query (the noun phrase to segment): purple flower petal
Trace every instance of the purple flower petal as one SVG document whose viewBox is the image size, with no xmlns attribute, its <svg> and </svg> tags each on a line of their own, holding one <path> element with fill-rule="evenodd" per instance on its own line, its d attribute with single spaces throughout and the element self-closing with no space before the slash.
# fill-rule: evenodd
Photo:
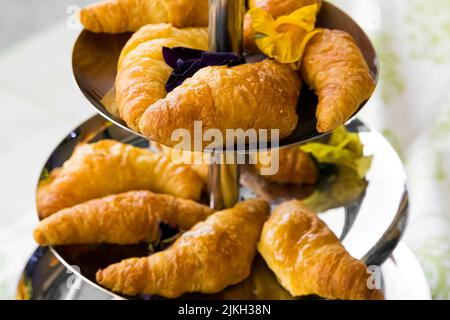
<svg viewBox="0 0 450 320">
<path fill-rule="evenodd" d="M 201 57 L 202 62 L 207 66 L 224 65 L 226 65 L 234 61 L 239 59 L 240 57 L 239 55 L 232 53 L 210 53 L 204 52 Z"/>
<path fill-rule="evenodd" d="M 238 54 L 224 52 L 214 53 L 193 49 L 181 47 L 169 48 L 163 47 L 162 51 L 165 62 L 174 69 L 166 84 L 166 91 L 170 92 L 183 83 L 185 79 L 192 77 L 198 70 L 210 66 L 220 66 L 225 65 L 230 67 L 242 64 L 246 62 L 244 57 Z"/>
<path fill-rule="evenodd" d="M 178 60 L 187 61 L 185 60 L 194 59 L 198 59 L 200 58 L 203 51 L 189 48 L 181 47 L 177 47 L 171 48 L 163 47 L 162 51 L 163 53 L 163 57 L 166 63 L 174 69 L 177 67 Z"/>
</svg>

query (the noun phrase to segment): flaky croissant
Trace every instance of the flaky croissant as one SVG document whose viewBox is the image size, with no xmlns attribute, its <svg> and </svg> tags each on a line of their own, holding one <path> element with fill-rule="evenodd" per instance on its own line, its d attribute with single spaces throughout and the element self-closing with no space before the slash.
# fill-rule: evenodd
<svg viewBox="0 0 450 320">
<path fill-rule="evenodd" d="M 276 173 L 269 175 L 263 175 L 267 180 L 283 184 L 314 184 L 318 177 L 318 170 L 316 165 L 310 155 L 300 150 L 299 147 L 291 147 L 278 150 L 278 157 L 270 152 L 263 152 L 259 153 L 256 159 L 257 160 L 255 166 L 260 174 L 263 174 L 263 169 L 272 166 L 272 161 L 278 161 L 278 170 Z"/>
<path fill-rule="evenodd" d="M 207 153 L 178 150 L 175 150 L 158 143 L 152 141 L 151 143 L 152 147 L 162 154 L 167 157 L 174 162 L 180 162 L 190 166 L 191 169 L 196 172 L 206 185 L 208 183 L 209 173 L 209 167 L 208 162 L 210 155 Z"/>
<path fill-rule="evenodd" d="M 148 24 L 167 23 L 171 23 L 177 27 L 189 27 L 200 26 L 204 27 L 208 25 L 208 0 L 106 0 L 99 3 L 91 5 L 81 10 L 79 16 L 81 22 L 87 30 L 94 32 L 114 33 L 131 32 L 137 31 L 141 27 Z"/>
<path fill-rule="evenodd" d="M 153 243 L 160 239 L 160 231 L 159 226 L 161 222 L 177 226 L 184 230 L 188 230 L 197 223 L 204 220 L 214 212 L 208 207 L 189 200 L 174 197 L 169 195 L 157 194 L 147 191 L 130 191 L 130 192 L 114 195 L 92 200 L 64 209 L 41 221 L 35 229 L 34 238 L 39 245 L 97 244 L 99 243 L 132 244 L 143 242 Z"/>
<path fill-rule="evenodd" d="M 116 106 L 121 117 L 131 129 L 139 131 L 138 125 L 143 112 L 155 102 L 165 97 L 167 93 L 165 89 L 165 85 L 173 69 L 166 64 L 163 58 L 162 51 L 162 47 L 185 47 L 204 50 L 208 50 L 208 36 L 206 28 L 192 28 L 178 29 L 169 24 L 158 24 L 144 26 L 132 36 L 123 49 L 119 58 L 117 75 L 115 84 L 116 90 Z"/>
<path fill-rule="evenodd" d="M 296 10 L 301 8 L 305 6 L 316 4 L 320 7 L 322 3 L 322 0 L 249 0 L 249 9 L 256 8 L 260 8 L 264 10 L 270 14 L 275 19 L 279 17 L 284 15 L 288 15 Z M 254 40 L 255 35 L 252 26 L 252 20 L 251 15 L 247 13 L 244 18 L 244 47 L 249 51 L 259 51 Z"/>
<path fill-rule="evenodd" d="M 187 165 L 175 164 L 165 157 L 151 152 L 147 150 L 120 143 L 112 140 L 103 140 L 96 143 L 80 145 L 75 150 L 70 159 L 64 163 L 63 167 L 50 174 L 49 178 L 40 182 L 37 194 L 37 207 L 40 217 L 44 218 L 62 209 L 93 199 L 122 192 L 134 190 L 148 190 L 194 200 L 199 200 L 204 184 L 197 174 L 191 170 Z"/>
<path fill-rule="evenodd" d="M 370 97 L 376 87 L 372 78 L 367 64 L 360 50 L 350 35 L 343 31 L 326 29 L 313 37 L 307 44 L 301 66 L 302 77 L 309 86 L 314 89 L 319 99 L 316 115 L 317 119 L 317 131 L 322 132 L 327 132 L 335 129 L 346 121 L 355 113 L 362 103 Z"/>
<path fill-rule="evenodd" d="M 295 129 L 298 119 L 296 108 L 301 87 L 301 83 L 299 75 L 287 66 L 266 58 L 263 62 L 252 63 L 231 67 L 221 66 L 207 67 L 202 69 L 170 93 L 165 98 L 158 101 L 145 111 L 140 122 L 140 131 L 149 138 L 170 147 L 175 145 L 180 141 L 171 141 L 172 133 L 179 128 L 187 129 L 191 137 L 191 146 L 194 146 L 194 121 L 202 121 L 202 130 L 217 129 L 225 136 L 226 129 L 279 129 L 280 138 L 286 137 Z M 207 145 L 211 142 L 203 142 Z"/>
<path fill-rule="evenodd" d="M 270 218 L 264 225 L 258 249 L 270 268 L 276 275 L 282 286 L 294 296 L 315 295 L 331 299 L 383 299 L 383 294 L 377 289 L 372 290 L 368 288 L 367 282 L 370 275 L 364 263 L 351 257 L 333 233 L 318 216 L 307 209 L 298 201 L 292 201 L 281 204 L 273 213 Z"/>
<path fill-rule="evenodd" d="M 256 243 L 260 235 L 261 228 L 269 212 L 269 206 L 261 200 L 250 200 L 240 203 L 233 208 L 218 212 L 212 215 L 206 220 L 197 224 L 189 231 L 185 233 L 168 249 L 143 258 L 126 259 L 97 272 L 96 278 L 98 283 L 113 291 L 129 295 L 143 294 L 154 294 L 170 298 L 177 297 L 186 292 L 216 293 L 230 285 L 238 283 L 248 277 L 256 250 Z"/>
</svg>

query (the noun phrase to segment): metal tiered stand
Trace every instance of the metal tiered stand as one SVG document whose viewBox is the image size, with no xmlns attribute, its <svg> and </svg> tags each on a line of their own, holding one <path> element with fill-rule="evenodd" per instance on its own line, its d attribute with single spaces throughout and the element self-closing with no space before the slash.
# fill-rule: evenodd
<svg viewBox="0 0 450 320">
<path fill-rule="evenodd" d="M 354 257 L 361 259 L 369 266 L 381 266 L 383 288 L 387 298 L 400 299 L 405 298 L 428 299 L 429 294 L 421 269 L 408 249 L 402 245 L 396 248 L 405 229 L 408 210 L 408 200 L 405 171 L 399 158 L 387 141 L 377 132 L 372 130 L 359 120 L 353 119 L 346 124 L 348 130 L 359 133 L 366 154 L 374 155 L 372 166 L 366 178 L 368 183 L 365 191 L 354 200 L 340 207 L 321 212 L 320 216 L 340 238 L 347 249 Z M 105 139 L 112 139 L 140 147 L 149 147 L 149 141 L 127 127 L 123 121 L 110 113 L 104 106 L 104 97 L 111 93 L 115 80 L 117 60 L 121 49 L 132 34 L 96 34 L 83 30 L 80 35 L 73 50 L 73 72 L 78 86 L 99 113 L 69 133 L 50 156 L 43 170 L 50 171 L 62 165 L 70 156 L 77 144 Z M 147 255 L 147 247 L 143 245 L 98 245 L 80 246 L 72 245 L 37 249 L 29 261 L 20 280 L 18 298 L 37 299 L 121 299 L 125 298 L 100 287 L 95 281 L 95 271 L 123 258 Z M 212 164 L 210 168 L 208 192 L 204 199 L 217 209 L 233 206 L 236 202 L 258 195 L 258 181 L 247 172 L 247 165 L 229 164 Z M 245 0 L 210 0 L 210 19 L 209 23 L 210 51 L 242 52 L 242 30 Z M 355 22 L 343 12 L 331 4 L 324 2 L 316 25 L 320 27 L 345 30 L 353 36 L 361 50 L 376 80 L 378 76 L 378 67 L 376 53 L 368 38 Z M 327 139 L 327 135 L 321 135 L 315 130 L 317 97 L 304 87 L 298 106 L 299 123 L 293 134 L 280 142 L 278 146 L 268 146 L 268 148 L 284 148 L 297 145 L 316 139 Z M 270 197 L 274 205 L 281 200 L 300 197 L 309 191 L 299 186 L 298 190 L 274 194 Z M 406 273 L 416 280 L 414 284 L 401 282 L 398 275 Z M 212 157 L 223 157 L 231 149 L 213 153 Z M 244 148 L 242 152 L 261 151 Z"/>
</svg>

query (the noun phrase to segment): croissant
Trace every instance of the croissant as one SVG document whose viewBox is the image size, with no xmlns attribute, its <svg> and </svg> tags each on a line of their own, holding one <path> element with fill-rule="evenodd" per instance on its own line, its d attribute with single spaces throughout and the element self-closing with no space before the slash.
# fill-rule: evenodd
<svg viewBox="0 0 450 320">
<path fill-rule="evenodd" d="M 148 24 L 165 23 L 171 23 L 177 27 L 208 26 L 208 0 L 107 0 L 96 4 L 91 5 L 81 10 L 79 16 L 81 22 L 87 30 L 94 32 L 114 33 L 131 32 L 137 31 L 141 27 Z"/>
<path fill-rule="evenodd" d="M 367 64 L 360 50 L 350 35 L 343 31 L 326 29 L 313 37 L 307 44 L 301 66 L 301 73 L 304 80 L 318 95 L 319 101 L 316 113 L 317 121 L 317 131 L 322 132 L 327 132 L 335 129 L 346 121 L 356 112 L 360 105 L 370 97 L 376 87 L 372 78 Z"/>
<path fill-rule="evenodd" d="M 259 153 L 257 157 L 255 166 L 260 174 L 262 174 L 267 180 L 283 184 L 314 184 L 318 177 L 318 170 L 316 165 L 310 155 L 300 150 L 299 147 L 292 147 L 278 150 L 278 158 L 272 156 L 271 152 L 264 153 L 264 152 Z M 278 170 L 275 174 L 269 175 L 265 175 L 263 169 L 273 165 L 270 161 L 278 161 Z"/>
<path fill-rule="evenodd" d="M 208 182 L 209 176 L 209 166 L 207 160 L 210 156 L 208 153 L 194 152 L 190 151 L 176 150 L 167 147 L 161 144 L 152 141 L 151 143 L 152 147 L 162 154 L 170 159 L 170 160 L 175 162 L 180 161 L 189 165 L 192 170 L 196 172 L 205 184 L 209 183 Z"/>
<path fill-rule="evenodd" d="M 260 8 L 271 14 L 274 19 L 284 15 L 288 15 L 296 10 L 309 5 L 317 4 L 320 8 L 323 0 L 249 0 L 249 9 L 256 8 Z M 247 13 L 244 17 L 244 46 L 246 50 L 254 52 L 258 51 L 254 38 L 255 34 L 252 28 L 252 20 L 251 15 Z"/>
<path fill-rule="evenodd" d="M 269 267 L 276 275 L 282 286 L 294 296 L 315 295 L 331 299 L 383 299 L 383 294 L 378 289 L 370 290 L 367 285 L 369 274 L 364 263 L 351 257 L 333 233 L 317 215 L 306 209 L 300 201 L 285 202 L 275 209 L 270 218 L 264 225 L 260 241 L 258 245 L 258 250 L 265 260 Z"/>
<path fill-rule="evenodd" d="M 155 102 L 165 97 L 167 93 L 165 89 L 165 85 L 173 69 L 165 63 L 162 54 L 162 47 L 176 47 L 178 46 L 204 50 L 208 50 L 208 36 L 206 28 L 194 28 L 178 29 L 169 24 L 158 24 L 156 25 L 149 25 L 142 28 L 133 35 L 122 50 L 118 64 L 118 70 L 115 83 L 116 91 L 116 106 L 120 116 L 127 124 L 131 128 L 136 131 L 139 130 L 138 126 L 140 118 L 145 110 Z"/>
<path fill-rule="evenodd" d="M 98 271 L 96 277 L 98 283 L 105 287 L 114 291 L 129 295 L 143 294 L 154 294 L 170 298 L 177 297 L 186 292 L 216 293 L 228 286 L 240 282 L 249 276 L 252 262 L 256 252 L 256 243 L 259 238 L 262 226 L 269 212 L 268 204 L 260 200 L 249 200 L 238 204 L 233 208 L 218 212 L 210 216 L 203 222 L 198 223 L 189 231 L 183 234 L 170 248 L 147 257 L 127 259 Z"/>
<path fill-rule="evenodd" d="M 197 223 L 207 218 L 213 211 L 208 207 L 189 200 L 174 197 L 169 195 L 155 194 L 148 191 L 133 191 L 92 200 L 64 209 L 41 221 L 34 231 L 34 238 L 39 245 L 95 244 L 99 243 L 132 244 L 143 242 L 153 243 L 160 239 L 160 231 L 159 226 L 160 222 L 178 226 L 184 230 L 188 230 Z"/>
<path fill-rule="evenodd" d="M 62 168 L 51 174 L 49 178 L 40 182 L 37 194 L 37 207 L 40 217 L 44 218 L 62 209 L 93 199 L 116 193 L 134 190 L 149 190 L 189 199 L 199 200 L 204 184 L 197 174 L 187 166 L 170 162 L 167 158 L 153 153 L 148 150 L 135 147 L 110 140 L 103 140 L 96 143 L 80 145 L 75 150 L 70 159 L 65 162 Z"/>
<path fill-rule="evenodd" d="M 176 143 L 170 139 L 172 134 L 178 128 L 188 129 L 190 137 L 194 137 L 194 121 L 202 121 L 202 130 L 217 129 L 225 136 L 226 129 L 269 129 L 279 129 L 279 135 L 281 139 L 287 136 L 295 129 L 298 119 L 296 108 L 301 86 L 301 81 L 299 75 L 287 66 L 269 59 L 260 62 L 231 67 L 221 66 L 207 67 L 202 69 L 171 92 L 165 98 L 158 101 L 145 111 L 139 125 L 141 132 L 147 137 L 172 148 Z M 193 139 L 189 142 L 194 145 Z"/>
</svg>

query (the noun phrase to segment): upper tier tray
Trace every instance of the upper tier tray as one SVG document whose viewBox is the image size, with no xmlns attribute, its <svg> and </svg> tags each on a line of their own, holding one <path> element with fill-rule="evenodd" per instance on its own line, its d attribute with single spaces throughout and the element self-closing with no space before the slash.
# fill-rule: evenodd
<svg viewBox="0 0 450 320">
<path fill-rule="evenodd" d="M 74 47 L 72 61 L 73 71 L 76 82 L 83 93 L 102 116 L 119 126 L 136 134 L 141 135 L 126 126 L 124 121 L 110 113 L 103 104 L 104 98 L 113 89 L 116 76 L 118 58 L 123 47 L 132 33 L 116 34 L 98 34 L 83 30 L 78 38 Z M 375 80 L 378 80 L 378 62 L 375 50 L 368 37 L 355 21 L 342 11 L 329 3 L 324 2 L 317 21 L 317 27 L 343 30 L 352 35 L 361 50 Z M 280 142 L 279 147 L 293 146 L 323 135 L 316 131 L 316 119 L 315 114 L 317 103 L 317 96 L 304 85 L 297 108 L 299 119 L 297 127 L 291 135 Z M 355 114 L 362 108 L 364 103 Z"/>
</svg>

